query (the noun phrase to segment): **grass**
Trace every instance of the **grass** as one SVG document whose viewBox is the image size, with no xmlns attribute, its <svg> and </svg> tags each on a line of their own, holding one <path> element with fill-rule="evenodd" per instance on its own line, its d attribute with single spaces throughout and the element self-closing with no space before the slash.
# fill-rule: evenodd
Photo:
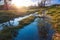
<svg viewBox="0 0 60 40">
<path fill-rule="evenodd" d="M 13 37 L 16 37 L 16 35 L 19 33 L 17 31 L 18 29 L 24 28 L 24 26 L 26 26 L 29 25 L 32 22 L 34 21 L 35 17 L 34 16 L 31 16 L 27 18 L 22 20 L 22 21 L 19 22 L 20 23 L 19 26 L 16 27 L 14 27 L 13 26 L 9 28 L 9 27 L 6 26 L 6 27 L 4 27 L 4 29 L 2 31 L 0 31 L 0 40 L 12 40 Z M 52 26 L 57 32 L 60 33 L 60 7 L 49 7 L 49 8 L 47 8 L 46 13 L 48 16 L 51 16 L 52 20 L 50 22 L 51 22 Z M 2 19 L 2 22 L 1 23 L 4 21 L 5 22 L 10 20 L 10 18 L 13 18 L 18 16 L 16 16 L 16 11 L 8 10 L 8 11 L 3 11 L 3 10 L 0 10 L 0 19 Z M 42 13 L 41 11 L 43 10 L 44 8 L 40 8 L 36 10 L 34 9 L 28 10 L 27 12 L 24 12 L 29 14 L 32 13 L 38 10 L 38 14 L 41 14 Z M 17 33 L 15 34 L 15 33 Z M 20 16 L 20 15 L 19 16 Z M 8 20 L 9 19 L 9 20 Z M 1 21 L 1 20 L 0 21 Z"/>
<path fill-rule="evenodd" d="M 11 20 L 17 16 L 15 15 L 14 12 L 6 10 L 0 10 L 0 23 L 3 23 L 8 21 Z"/>
<path fill-rule="evenodd" d="M 51 19 L 50 23 L 51 23 L 53 28 L 55 29 L 56 33 L 54 34 L 58 33 L 60 36 L 60 7 L 56 6 L 58 7 L 53 6 L 55 7 L 51 7 L 47 8 L 46 13 L 47 15 L 51 17 Z M 60 39 L 58 36 L 59 39 L 55 39 L 56 37 L 55 38 L 54 36 L 54 40 L 59 40 Z M 41 10 L 40 9 L 39 14 L 41 14 Z"/>
<path fill-rule="evenodd" d="M 2 23 L 6 22 L 10 20 L 13 20 L 14 18 L 23 16 L 28 15 L 31 13 L 34 13 L 35 10 L 31 11 L 32 10 L 25 10 L 24 8 L 23 12 L 20 12 L 20 10 L 0 10 L 0 23 Z"/>
<path fill-rule="evenodd" d="M 12 27 L 5 26 L 3 30 L 1 31 L 0 32 L 0 40 L 12 40 L 14 36 L 15 38 L 18 33 L 18 30 L 21 29 L 25 26 L 30 24 L 30 23 L 34 21 L 35 17 L 33 16 L 31 16 L 27 18 L 22 20 L 22 21 L 19 22 L 19 26 L 15 27 L 11 26 Z M 8 21 L 16 17 L 20 17 L 18 16 L 22 14 L 17 15 L 16 12 L 17 14 L 17 12 L 13 10 L 0 10 L 0 23 L 3 23 Z M 29 10 L 29 12 L 30 12 L 30 11 Z M 19 11 L 19 13 L 20 13 L 20 12 Z"/>
<path fill-rule="evenodd" d="M 3 27 L 5 28 L 1 31 L 0 32 L 0 40 L 12 40 L 14 36 L 15 37 L 16 37 L 18 33 L 18 30 L 24 28 L 24 26 L 26 26 L 30 24 L 30 23 L 34 21 L 35 17 L 33 16 L 31 16 L 27 18 L 22 20 L 22 21 L 19 22 L 19 26 L 15 27 L 11 26 L 13 27 L 7 27 L 9 26 Z"/>
</svg>

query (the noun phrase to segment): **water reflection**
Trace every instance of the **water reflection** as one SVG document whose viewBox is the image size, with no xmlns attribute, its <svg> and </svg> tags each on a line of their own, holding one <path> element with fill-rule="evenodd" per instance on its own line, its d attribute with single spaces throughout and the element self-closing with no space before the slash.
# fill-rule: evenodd
<svg viewBox="0 0 60 40">
<path fill-rule="evenodd" d="M 38 25 L 37 19 L 35 19 L 35 21 L 30 24 L 26 26 L 22 29 L 19 29 L 18 33 L 19 33 L 15 39 L 16 40 L 39 40 L 39 36 L 38 29 L 37 25 Z"/>
<path fill-rule="evenodd" d="M 23 17 L 19 17 L 14 19 L 15 20 L 11 20 L 7 22 L 0 24 L 0 30 L 4 30 L 2 29 L 6 26 L 10 27 L 13 26 L 15 27 L 19 25 L 19 21 L 20 21 L 33 15 L 34 14 L 29 14 L 31 15 L 27 15 Z"/>
<path fill-rule="evenodd" d="M 35 19 L 35 21 L 30 24 L 26 26 L 24 26 L 24 28 L 23 29 L 20 29 L 18 31 L 17 37 L 14 38 L 14 40 L 40 40 L 40 38 L 39 38 L 39 32 L 38 32 L 38 23 L 40 21 L 43 19 L 37 18 Z M 30 16 L 33 14 L 23 17 L 16 18 L 14 20 L 11 20 L 9 22 L 6 22 L 6 23 L 0 24 L 0 30 L 2 30 L 5 25 L 7 25 L 7 26 L 11 27 L 11 25 L 15 27 L 19 25 L 19 21 L 23 20 L 25 18 L 29 17 Z M 48 34 L 49 35 L 47 40 L 50 40 L 50 37 L 52 37 L 53 34 L 53 30 L 51 29 Z M 47 25 L 48 28 L 51 27 L 51 25 Z M 10 22 L 10 24 L 9 23 Z M 3 24 L 5 24 L 3 25 Z M 10 25 L 10 24 L 12 24 Z M 40 19 L 40 20 L 39 19 Z"/>
<path fill-rule="evenodd" d="M 40 18 L 36 18 L 35 21 L 30 24 L 26 26 L 22 29 L 19 29 L 17 37 L 16 36 L 14 40 L 41 40 L 39 39 L 44 40 L 40 38 L 38 26 L 38 22 Z M 46 29 L 50 29 L 46 31 L 48 31 L 47 35 L 48 33 L 47 39 L 43 39 L 46 40 L 52 40 L 52 38 L 54 31 L 55 30 L 51 29 L 50 30 L 51 24 L 47 24 L 46 22 Z M 41 30 L 40 29 L 40 31 L 41 31 Z"/>
</svg>

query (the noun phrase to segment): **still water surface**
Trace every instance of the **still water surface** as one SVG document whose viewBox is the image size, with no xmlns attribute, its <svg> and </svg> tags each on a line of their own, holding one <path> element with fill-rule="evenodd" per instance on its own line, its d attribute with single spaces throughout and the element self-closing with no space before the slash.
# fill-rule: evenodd
<svg viewBox="0 0 60 40">
<path fill-rule="evenodd" d="M 15 39 L 16 40 L 39 40 L 39 36 L 38 29 L 37 24 L 38 26 L 38 22 L 35 22 L 38 20 L 34 19 L 36 20 L 30 24 L 26 26 L 22 29 L 20 29 L 18 33 L 19 33 Z"/>
<path fill-rule="evenodd" d="M 38 21 L 41 21 L 37 19 L 39 18 L 36 18 L 35 21 L 30 24 L 26 26 L 24 26 L 24 28 L 18 30 L 18 34 L 17 35 L 14 39 L 15 40 L 40 40 L 39 34 L 38 29 L 39 31 L 38 26 Z M 23 18 L 27 18 L 28 17 L 32 15 L 29 15 L 29 16 L 16 18 L 13 20 L 15 21 L 11 20 L 10 23 L 14 26 L 18 26 L 19 25 L 19 21 L 25 19 Z M 52 35 L 53 37 L 54 30 L 53 29 L 49 29 L 51 30 L 47 30 L 49 31 L 48 34 L 47 40 L 51 40 Z M 0 30 L 2 30 L 3 29 L 0 23 Z M 4 24 L 9 26 L 8 22 L 4 23 Z M 50 26 L 52 25 L 47 25 L 48 28 L 52 27 Z M 14 23 L 13 24 L 13 22 L 14 22 Z M 42 40 L 43 40 L 43 39 L 42 38 Z"/>
</svg>

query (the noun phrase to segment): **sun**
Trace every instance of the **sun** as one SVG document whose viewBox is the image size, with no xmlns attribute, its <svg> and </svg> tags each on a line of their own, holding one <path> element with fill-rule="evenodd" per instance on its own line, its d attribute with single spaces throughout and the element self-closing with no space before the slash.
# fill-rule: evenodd
<svg viewBox="0 0 60 40">
<path fill-rule="evenodd" d="M 34 3 L 29 0 L 12 0 L 11 4 L 13 4 L 18 7 L 23 7 L 23 6 L 27 7 L 31 5 L 34 5 L 32 4 Z"/>
</svg>

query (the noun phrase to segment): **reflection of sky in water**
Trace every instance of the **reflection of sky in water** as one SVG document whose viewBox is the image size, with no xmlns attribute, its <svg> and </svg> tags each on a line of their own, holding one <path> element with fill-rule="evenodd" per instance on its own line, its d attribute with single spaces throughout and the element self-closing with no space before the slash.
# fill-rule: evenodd
<svg viewBox="0 0 60 40">
<path fill-rule="evenodd" d="M 10 24 L 9 24 L 9 22 L 5 22 L 5 23 L 0 24 L 0 30 L 2 30 L 4 26 L 5 27 L 5 26 L 11 27 L 11 25 L 15 27 L 19 25 L 19 21 L 23 20 L 23 19 L 27 18 L 32 15 L 32 14 L 31 15 L 28 15 L 23 17 L 18 17 L 18 18 L 16 18 L 14 20 L 10 20 Z M 12 24 L 10 25 L 10 24 Z M 4 25 L 3 25 L 4 24 Z"/>
<path fill-rule="evenodd" d="M 37 25 L 38 25 L 37 22 L 38 24 L 37 20 L 37 18 L 35 21 L 30 24 L 26 26 L 22 29 L 20 29 L 18 33 L 19 33 L 15 39 L 16 40 L 39 40 L 38 28 Z"/>
<path fill-rule="evenodd" d="M 4 26 L 5 27 L 6 26 L 11 27 L 11 25 L 14 26 L 14 27 L 19 25 L 19 21 L 17 17 L 16 19 L 12 20 L 10 20 L 10 25 L 9 22 L 6 22 L 2 24 L 0 24 L 0 30 L 2 30 Z"/>
<path fill-rule="evenodd" d="M 10 20 L 10 24 L 9 24 L 9 22 L 5 22 L 5 23 L 0 24 L 0 30 L 2 30 L 4 26 L 5 27 L 5 26 L 11 27 L 11 25 L 15 27 L 15 26 L 18 26 L 19 25 L 19 21 L 22 20 L 23 18 L 20 17 L 19 18 L 15 18 L 14 20 Z M 10 25 L 10 24 L 12 24 Z"/>
<path fill-rule="evenodd" d="M 4 29 L 3 28 L 1 24 L 0 26 L 0 30 Z"/>
<path fill-rule="evenodd" d="M 34 19 L 36 20 L 30 24 L 26 26 L 24 26 L 24 28 L 19 30 L 18 33 L 17 38 L 16 36 L 15 40 L 39 40 L 40 39 L 39 36 L 38 29 L 37 25 L 38 25 L 39 18 L 36 18 L 38 19 Z M 49 37 L 48 35 L 47 39 L 50 40 L 53 34 L 53 30 L 51 29 L 49 30 L 47 31 L 49 31 L 48 33 Z M 12 25 L 13 24 L 15 26 L 16 26 L 20 23 L 17 21 L 20 21 L 16 18 L 14 21 L 14 24 L 13 21 L 10 21 Z M 49 28 L 52 26 L 47 24 L 47 26 L 45 27 Z M 3 28 L 0 23 L 0 30 Z M 8 24 L 9 25 L 7 21 L 6 23 L 3 24 Z"/>
<path fill-rule="evenodd" d="M 11 25 L 16 26 L 18 26 L 19 22 L 16 20 L 12 21 L 10 21 Z"/>
<path fill-rule="evenodd" d="M 16 40 L 39 40 L 39 36 L 38 29 L 37 24 L 38 26 L 38 21 L 41 21 L 43 19 L 38 20 L 40 19 L 39 18 L 35 19 L 35 21 L 30 24 L 26 26 L 24 26 L 24 28 L 19 30 L 18 33 L 19 33 L 15 39 Z M 14 21 L 10 20 L 10 23 L 14 26 L 18 26 L 19 25 L 19 21 L 21 21 L 21 20 L 30 16 L 32 15 L 30 15 L 28 16 L 16 18 L 15 17 Z M 49 30 L 47 31 L 49 31 L 48 35 L 50 35 L 46 38 L 49 40 L 50 40 L 53 33 L 53 30 L 51 29 Z M 1 31 L 3 28 L 3 26 L 1 26 L 2 24 L 0 24 L 0 29 Z M 4 23 L 2 23 L 9 26 L 10 26 L 8 22 Z M 50 28 L 52 26 L 47 24 L 46 28 L 47 27 Z M 13 24 L 13 22 L 14 22 L 14 23 Z"/>
<path fill-rule="evenodd" d="M 24 26 L 24 28 L 19 30 L 18 33 L 17 37 L 15 37 L 15 40 L 40 40 L 41 38 L 40 39 L 38 30 L 40 31 L 40 29 L 38 29 L 38 23 L 39 19 L 38 17 L 36 20 L 35 18 L 35 21 L 30 24 L 26 26 Z M 47 35 L 48 33 L 47 39 L 45 40 L 52 40 L 52 37 L 54 30 L 50 29 L 51 25 L 52 24 L 46 24 L 48 23 L 45 24 L 46 26 L 45 25 L 46 29 L 49 29 Z M 43 40 L 43 39 L 42 38 L 42 40 Z"/>
</svg>

